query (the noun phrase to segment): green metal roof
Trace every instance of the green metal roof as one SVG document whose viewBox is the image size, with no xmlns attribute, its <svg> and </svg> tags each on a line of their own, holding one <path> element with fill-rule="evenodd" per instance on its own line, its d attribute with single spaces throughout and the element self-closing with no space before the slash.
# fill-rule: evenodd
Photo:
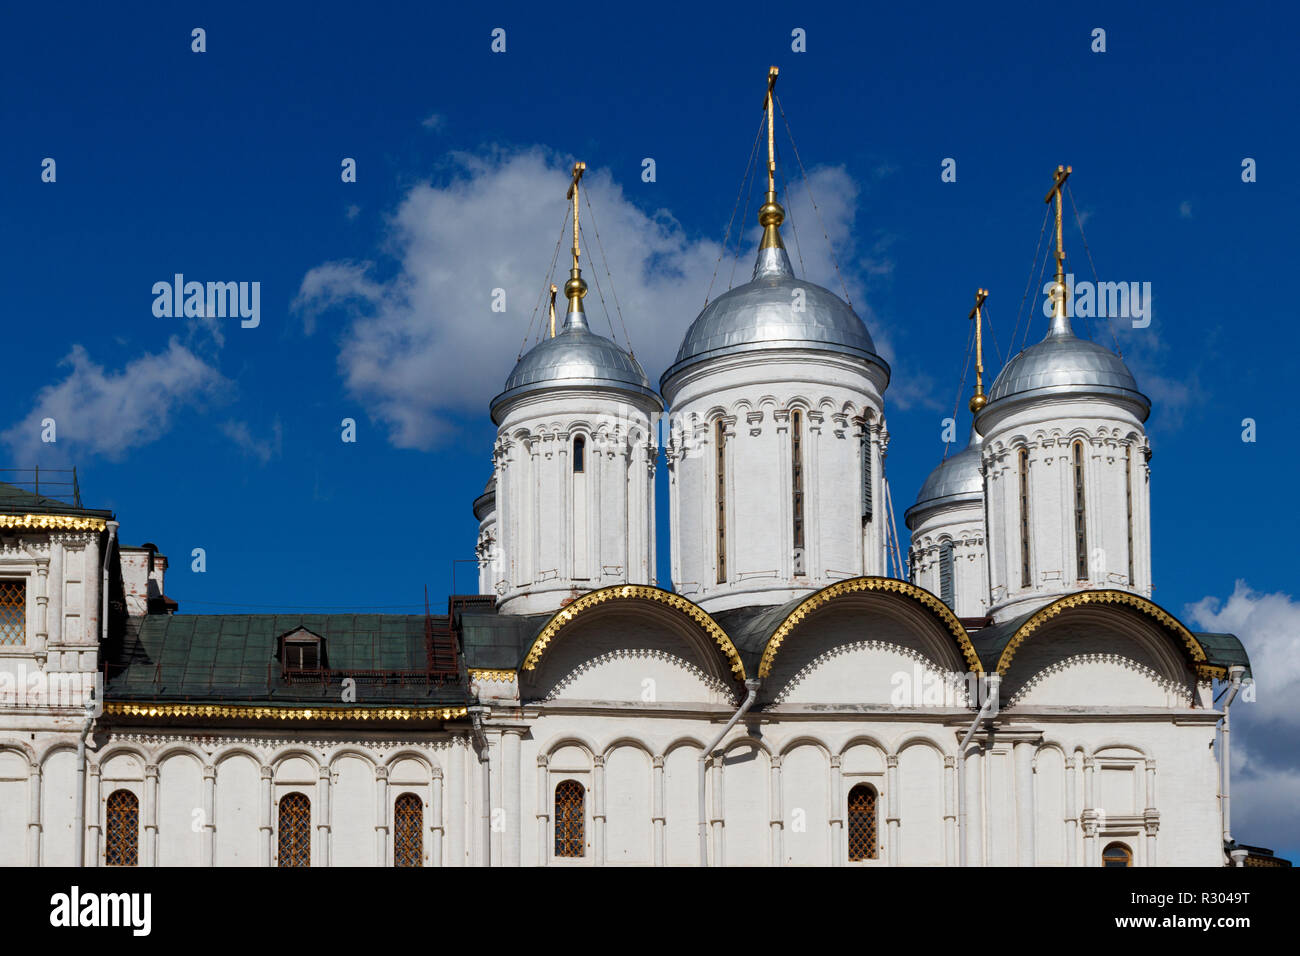
<svg viewBox="0 0 1300 956">
<path fill-rule="evenodd" d="M 465 690 L 457 680 L 437 685 L 426 680 L 425 616 L 421 615 L 339 614 L 233 615 L 150 615 L 143 620 L 137 637 L 126 636 L 110 664 L 105 696 L 110 701 L 237 702 L 368 706 L 465 704 Z M 285 682 L 277 656 L 280 636 L 302 627 L 324 639 L 324 665 L 334 672 L 329 681 Z M 341 680 L 356 671 L 356 702 L 343 702 Z M 409 672 L 376 678 L 360 673 L 368 671 Z"/>
<path fill-rule="evenodd" d="M 112 511 L 81 508 L 62 500 L 37 493 L 9 483 L 0 482 L 0 513 L 13 514 L 39 513 L 77 515 L 112 518 Z"/>
<path fill-rule="evenodd" d="M 474 609 L 457 614 L 456 619 L 467 667 L 477 669 L 517 669 L 522 666 L 524 655 L 544 626 L 554 615 L 549 613 L 529 615 L 500 614 L 490 609 Z"/>
</svg>

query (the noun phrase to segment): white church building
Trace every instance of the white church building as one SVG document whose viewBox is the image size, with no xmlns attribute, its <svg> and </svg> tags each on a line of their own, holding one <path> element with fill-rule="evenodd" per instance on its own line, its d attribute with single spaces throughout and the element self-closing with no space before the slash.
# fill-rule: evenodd
<svg viewBox="0 0 1300 956">
<path fill-rule="evenodd" d="M 655 389 L 629 351 L 589 328 L 576 236 L 563 320 L 520 360 L 489 410 L 498 428 L 491 479 L 477 500 L 480 595 L 450 598 L 447 615 L 184 615 L 165 595 L 166 559 L 152 546 L 123 546 L 114 515 L 9 485 L 0 489 L 0 863 L 15 865 L 364 866 L 818 865 L 1225 866 L 1251 856 L 1231 838 L 1222 720 L 1250 665 L 1233 635 L 1195 633 L 1151 599 L 1149 402 L 1119 356 L 1073 333 L 1062 294 L 1044 338 L 1012 358 L 975 403 L 971 444 L 935 470 L 908 511 L 907 580 L 889 575 L 886 396 L 891 374 L 860 317 L 836 294 L 796 276 L 785 251 L 771 158 L 753 279 L 708 302 Z M 656 530 L 667 522 L 672 586 L 657 581 Z M 656 514 L 655 481 L 668 482 L 668 515 Z M 571 188 L 576 224 L 580 169 Z M 1229 688 L 1216 706 L 1214 680 Z"/>
</svg>

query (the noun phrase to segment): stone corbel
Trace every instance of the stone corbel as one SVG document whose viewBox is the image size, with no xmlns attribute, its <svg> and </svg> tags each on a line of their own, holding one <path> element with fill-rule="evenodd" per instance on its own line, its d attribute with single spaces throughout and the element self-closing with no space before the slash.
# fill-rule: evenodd
<svg viewBox="0 0 1300 956">
<path fill-rule="evenodd" d="M 750 436 L 758 436 L 761 432 L 761 425 L 764 414 L 762 410 L 749 411 L 746 415 L 746 420 L 749 427 Z"/>
</svg>

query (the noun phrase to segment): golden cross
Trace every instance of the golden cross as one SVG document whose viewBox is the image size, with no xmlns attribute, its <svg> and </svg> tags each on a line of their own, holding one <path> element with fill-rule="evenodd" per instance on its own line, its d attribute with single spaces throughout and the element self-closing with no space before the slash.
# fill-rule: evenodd
<svg viewBox="0 0 1300 956">
<path fill-rule="evenodd" d="M 1065 279 L 1064 268 L 1065 254 L 1063 244 L 1062 211 L 1062 189 L 1072 171 L 1072 167 L 1064 166 L 1059 166 L 1054 174 L 1054 185 L 1045 198 L 1045 203 L 1051 203 L 1055 199 L 1056 259 L 1057 263 L 1056 282 L 1061 288 L 1060 301 L 1063 305 Z"/>
<path fill-rule="evenodd" d="M 572 181 L 565 198 L 572 200 L 573 232 L 573 244 L 572 251 L 573 261 L 572 265 L 574 269 L 578 268 L 580 252 L 579 239 L 579 184 L 586 167 L 584 162 L 576 162 L 572 171 Z"/>
<path fill-rule="evenodd" d="M 551 339 L 555 337 L 555 310 L 556 296 L 559 288 L 553 283 L 550 286 L 550 302 L 549 307 L 550 335 Z"/>
<path fill-rule="evenodd" d="M 976 347 L 976 385 L 975 394 L 969 403 L 972 413 L 976 413 L 988 402 L 983 393 L 982 382 L 983 365 L 982 360 L 982 337 L 981 328 L 982 324 L 981 307 L 988 295 L 988 291 L 984 289 L 977 289 L 974 307 L 971 311 L 968 318 L 975 321 Z"/>
<path fill-rule="evenodd" d="M 764 103 L 764 108 L 767 115 L 768 174 L 768 193 L 775 193 L 774 179 L 776 168 L 774 146 L 774 114 L 773 107 L 774 89 L 779 73 L 777 66 L 770 66 L 767 81 L 767 90 Z"/>
</svg>

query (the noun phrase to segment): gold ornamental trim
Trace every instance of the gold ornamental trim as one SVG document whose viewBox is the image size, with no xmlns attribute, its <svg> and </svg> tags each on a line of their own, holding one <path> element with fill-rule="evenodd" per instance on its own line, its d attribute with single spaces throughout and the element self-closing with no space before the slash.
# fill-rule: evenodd
<svg viewBox="0 0 1300 956">
<path fill-rule="evenodd" d="M 471 680 L 506 683 L 514 682 L 517 675 L 516 671 L 509 669 L 469 669 L 469 675 Z"/>
<path fill-rule="evenodd" d="M 731 672 L 736 679 L 742 680 L 746 677 L 743 663 L 738 651 L 728 635 L 707 612 L 685 597 L 656 587 L 645 585 L 615 585 L 590 592 L 562 608 L 554 615 L 538 635 L 527 652 L 522 669 L 533 671 L 551 642 L 562 628 L 584 612 L 612 600 L 648 600 L 665 605 L 685 615 L 710 637 L 729 660 Z"/>
<path fill-rule="evenodd" d="M 467 707 L 393 708 L 301 707 L 280 707 L 237 705 L 182 704 L 176 703 L 141 704 L 110 702 L 104 705 L 104 712 L 111 715 L 135 717 L 195 717 L 267 720 L 373 720 L 380 721 L 403 720 L 452 719 L 467 716 Z"/>
<path fill-rule="evenodd" d="M 16 528 L 46 530 L 78 530 L 103 531 L 106 527 L 106 519 L 95 517 L 68 515 L 38 514 L 0 514 L 0 528 Z"/>
<path fill-rule="evenodd" d="M 1106 589 L 1080 592 L 1063 597 L 1038 611 L 1018 629 L 1001 653 L 997 667 L 998 674 L 1005 675 L 1018 647 L 1039 627 L 1066 610 L 1082 606 L 1114 604 L 1126 605 L 1152 617 L 1160 624 L 1179 637 L 1188 650 L 1194 664 L 1198 666 L 1198 675 L 1201 667 L 1212 668 L 1207 662 L 1207 656 L 1197 639 L 1180 621 L 1151 601 L 1133 593 Z"/>
<path fill-rule="evenodd" d="M 789 614 L 773 633 L 765 645 L 759 668 L 759 678 L 767 678 L 781 646 L 797 625 L 813 612 L 834 600 L 849 594 L 867 591 L 877 591 L 895 593 L 915 600 L 936 614 L 956 639 L 965 659 L 973 671 L 982 673 L 983 669 L 977 653 L 964 626 L 947 605 L 940 599 L 926 590 L 903 580 L 891 578 L 870 576 L 850 579 L 827 586 L 808 597 Z"/>
</svg>

